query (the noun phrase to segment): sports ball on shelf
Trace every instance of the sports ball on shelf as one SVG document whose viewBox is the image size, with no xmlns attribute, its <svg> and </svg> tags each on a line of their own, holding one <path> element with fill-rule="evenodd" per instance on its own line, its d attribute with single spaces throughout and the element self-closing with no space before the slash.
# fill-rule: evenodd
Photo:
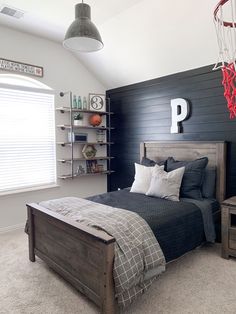
<svg viewBox="0 0 236 314">
<path fill-rule="evenodd" d="M 97 114 L 94 114 L 89 117 L 89 121 L 90 125 L 95 126 L 93 127 L 98 126 L 102 123 L 102 119 L 101 115 Z"/>
</svg>

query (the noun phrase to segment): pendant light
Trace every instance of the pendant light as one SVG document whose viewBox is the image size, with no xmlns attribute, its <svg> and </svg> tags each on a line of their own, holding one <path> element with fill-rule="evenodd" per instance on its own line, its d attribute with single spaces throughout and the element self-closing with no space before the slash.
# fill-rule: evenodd
<svg viewBox="0 0 236 314">
<path fill-rule="evenodd" d="M 70 26 L 66 33 L 65 38 L 63 42 L 63 46 L 67 49 L 77 52 L 90 52 L 99 50 L 103 48 L 103 43 L 100 35 L 98 30 L 94 24 L 91 20 L 91 10 L 89 5 L 84 3 L 82 2 L 75 5 L 75 19 Z"/>
</svg>

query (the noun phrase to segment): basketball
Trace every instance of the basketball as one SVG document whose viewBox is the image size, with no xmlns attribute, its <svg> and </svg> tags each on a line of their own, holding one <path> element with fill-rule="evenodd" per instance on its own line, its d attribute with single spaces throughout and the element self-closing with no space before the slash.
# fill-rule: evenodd
<svg viewBox="0 0 236 314">
<path fill-rule="evenodd" d="M 100 125 L 102 121 L 102 117 L 98 114 L 94 114 L 89 117 L 89 121 L 90 125 L 94 126 L 98 126 Z"/>
</svg>

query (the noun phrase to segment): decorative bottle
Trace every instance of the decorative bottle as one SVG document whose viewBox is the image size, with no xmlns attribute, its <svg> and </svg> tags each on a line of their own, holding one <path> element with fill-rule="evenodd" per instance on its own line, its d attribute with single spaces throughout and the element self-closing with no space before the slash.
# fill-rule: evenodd
<svg viewBox="0 0 236 314">
<path fill-rule="evenodd" d="M 77 109 L 81 110 L 82 108 L 82 103 L 81 98 L 82 97 L 78 96 L 77 107 Z"/>
<path fill-rule="evenodd" d="M 73 95 L 73 97 L 72 108 L 75 109 L 77 108 L 77 104 L 76 95 Z"/>
<path fill-rule="evenodd" d="M 85 96 L 83 98 L 83 110 L 87 110 L 88 108 L 87 104 L 87 100 Z"/>
</svg>

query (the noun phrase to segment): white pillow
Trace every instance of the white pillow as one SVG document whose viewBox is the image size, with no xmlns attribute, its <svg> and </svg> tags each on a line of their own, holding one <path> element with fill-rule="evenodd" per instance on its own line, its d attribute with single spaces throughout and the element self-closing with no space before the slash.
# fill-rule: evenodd
<svg viewBox="0 0 236 314">
<path fill-rule="evenodd" d="M 164 166 L 160 166 L 156 165 L 153 167 L 148 167 L 135 163 L 135 174 L 134 181 L 131 188 L 130 192 L 144 194 L 148 191 L 151 182 L 152 176 L 153 169 L 160 168 L 164 169 Z"/>
<path fill-rule="evenodd" d="M 174 170 L 170 172 L 166 172 L 162 169 L 159 168 L 155 168 L 152 173 L 152 177 L 151 181 L 150 186 L 146 194 L 146 195 L 151 196 L 153 196 L 170 200 L 175 201 L 179 201 L 179 193 L 182 180 L 185 169 L 185 167 L 182 167 Z"/>
</svg>

